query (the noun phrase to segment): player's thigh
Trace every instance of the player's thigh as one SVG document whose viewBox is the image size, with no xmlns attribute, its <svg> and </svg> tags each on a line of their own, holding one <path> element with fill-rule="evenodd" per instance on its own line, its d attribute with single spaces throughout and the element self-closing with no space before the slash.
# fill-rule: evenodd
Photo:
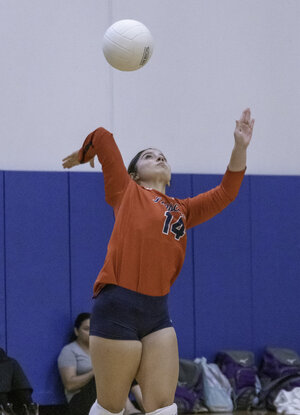
<svg viewBox="0 0 300 415">
<path fill-rule="evenodd" d="M 137 374 L 137 381 L 141 387 L 143 399 L 143 405 L 146 412 L 151 412 L 157 409 L 170 405 L 174 402 L 174 396 L 178 380 L 179 368 L 178 346 L 176 334 L 173 327 L 170 327 L 154 332 L 146 336 L 142 340 L 142 355 L 139 370 Z"/>
<path fill-rule="evenodd" d="M 140 341 L 130 340 L 115 340 L 103 338 L 95 336 L 90 336 L 90 350 L 92 363 L 96 381 L 97 393 L 97 399 L 99 404 L 110 412 L 119 412 L 124 408 L 132 382 L 135 377 L 137 371 L 141 360 L 142 344 Z"/>
</svg>

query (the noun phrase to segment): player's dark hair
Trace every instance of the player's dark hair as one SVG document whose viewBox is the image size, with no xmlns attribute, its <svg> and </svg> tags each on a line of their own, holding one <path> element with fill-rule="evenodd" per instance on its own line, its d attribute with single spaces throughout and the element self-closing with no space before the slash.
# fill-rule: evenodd
<svg viewBox="0 0 300 415">
<path fill-rule="evenodd" d="M 134 158 L 130 162 L 127 170 L 129 174 L 136 174 L 137 172 L 137 170 L 136 165 L 141 156 L 143 152 L 147 150 L 148 149 L 144 149 L 136 154 Z"/>
</svg>

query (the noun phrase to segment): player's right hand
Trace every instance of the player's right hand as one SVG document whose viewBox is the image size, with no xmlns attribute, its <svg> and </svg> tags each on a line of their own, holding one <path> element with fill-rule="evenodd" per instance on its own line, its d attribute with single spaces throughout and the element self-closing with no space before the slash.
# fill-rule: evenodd
<svg viewBox="0 0 300 415">
<path fill-rule="evenodd" d="M 75 166 L 80 164 L 78 160 L 79 150 L 74 152 L 73 153 L 66 157 L 62 160 L 63 162 L 62 164 L 64 169 L 67 168 L 71 168 Z"/>
<path fill-rule="evenodd" d="M 80 164 L 78 160 L 79 150 L 72 153 L 72 154 L 66 157 L 62 160 L 63 162 L 63 168 L 71 168 L 75 166 Z M 89 162 L 91 167 L 94 168 L 94 156 Z"/>
</svg>

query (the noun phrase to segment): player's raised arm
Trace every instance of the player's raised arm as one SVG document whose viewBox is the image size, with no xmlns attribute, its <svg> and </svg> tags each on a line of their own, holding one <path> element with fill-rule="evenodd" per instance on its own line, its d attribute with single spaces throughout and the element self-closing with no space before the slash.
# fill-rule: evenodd
<svg viewBox="0 0 300 415">
<path fill-rule="evenodd" d="M 103 127 L 99 127 L 87 136 L 80 150 L 74 152 L 65 158 L 63 160 L 63 168 L 71 168 L 80 164 L 89 162 L 92 167 L 94 167 L 94 158 L 96 155 L 103 169 L 105 189 L 105 197 L 107 202 L 115 208 L 121 200 L 124 192 L 130 180 L 131 180 L 125 166 L 120 152 L 112 134 Z"/>
<path fill-rule="evenodd" d="M 235 144 L 233 149 L 228 167 L 220 185 L 206 192 L 189 199 L 189 213 L 187 223 L 187 228 L 190 228 L 208 220 L 220 212 L 234 200 L 238 194 L 244 176 L 246 165 L 246 151 L 252 137 L 254 123 L 254 119 L 251 119 L 251 113 L 249 108 L 243 111 L 243 112 L 239 121 L 236 121 L 236 125 L 234 133 Z"/>
<path fill-rule="evenodd" d="M 233 149 L 228 167 L 229 171 L 240 171 L 246 169 L 246 156 L 247 148 L 251 140 L 253 131 L 254 122 L 255 120 L 251 118 L 251 112 L 248 107 L 242 114 L 240 120 L 236 121 L 236 127 L 234 132 L 235 144 Z"/>
</svg>

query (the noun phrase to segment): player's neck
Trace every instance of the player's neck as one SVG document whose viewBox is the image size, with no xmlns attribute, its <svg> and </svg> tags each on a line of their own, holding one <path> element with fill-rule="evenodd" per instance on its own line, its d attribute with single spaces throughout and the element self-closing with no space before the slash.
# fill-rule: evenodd
<svg viewBox="0 0 300 415">
<path fill-rule="evenodd" d="M 144 187 L 149 189 L 153 189 L 158 191 L 161 193 L 166 194 L 166 186 L 165 182 L 159 181 L 155 181 L 156 180 L 152 181 L 146 181 L 148 182 L 143 181 L 139 181 L 138 184 Z"/>
</svg>

